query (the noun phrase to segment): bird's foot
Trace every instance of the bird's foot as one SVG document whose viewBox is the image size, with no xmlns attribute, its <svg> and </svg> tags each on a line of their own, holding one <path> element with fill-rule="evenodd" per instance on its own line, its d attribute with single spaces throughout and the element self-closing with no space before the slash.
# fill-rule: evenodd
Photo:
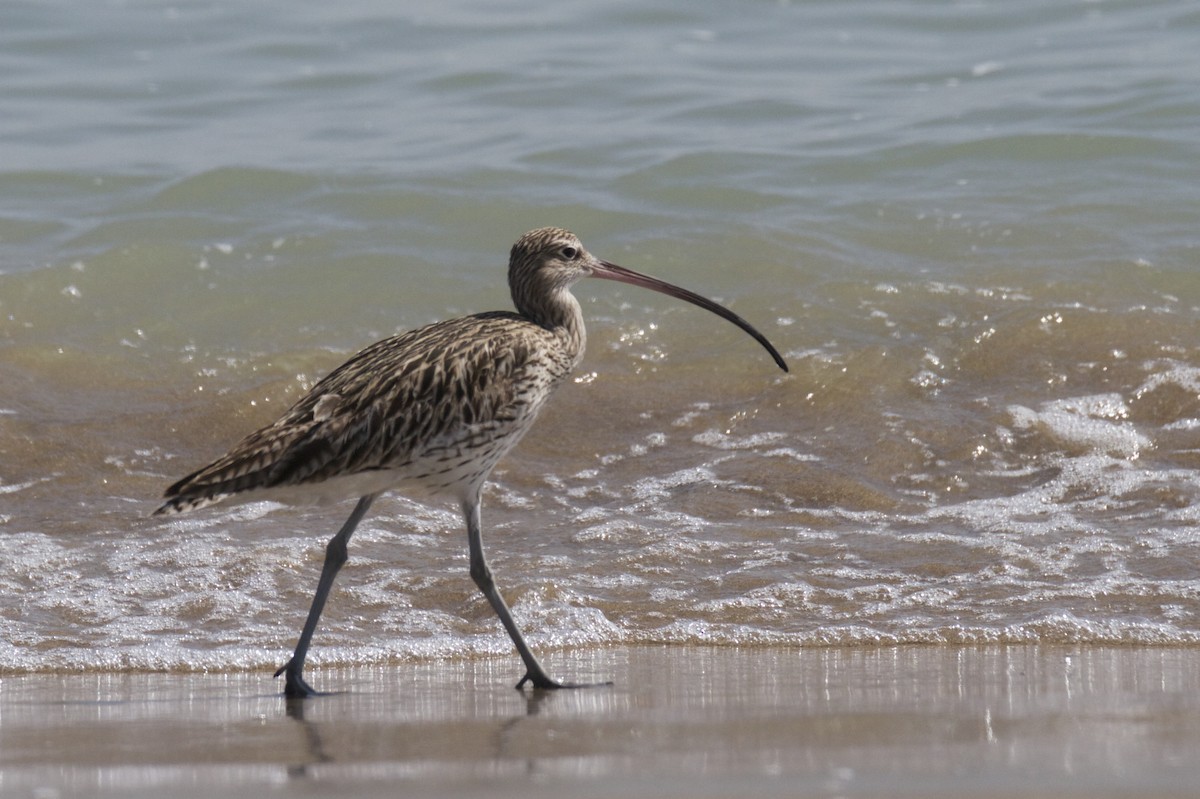
<svg viewBox="0 0 1200 799">
<path fill-rule="evenodd" d="M 611 686 L 613 681 L 607 681 L 596 683 L 577 683 L 561 682 L 553 679 L 543 673 L 532 673 L 528 671 L 515 686 L 519 691 L 528 683 L 536 690 L 576 689 Z"/>
<path fill-rule="evenodd" d="M 293 667 L 293 661 L 291 660 L 273 674 L 276 679 L 282 674 L 286 674 L 284 694 L 288 699 L 304 699 L 321 695 L 302 678 L 302 669 Z"/>
</svg>

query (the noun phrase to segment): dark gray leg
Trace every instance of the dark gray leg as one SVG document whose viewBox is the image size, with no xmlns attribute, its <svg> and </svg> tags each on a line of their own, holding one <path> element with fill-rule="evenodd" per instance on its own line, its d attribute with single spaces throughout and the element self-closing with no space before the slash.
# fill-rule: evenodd
<svg viewBox="0 0 1200 799">
<path fill-rule="evenodd" d="M 463 510 L 468 530 L 471 577 L 493 608 L 513 642 L 526 667 L 526 674 L 515 687 L 520 688 L 529 681 L 536 688 L 551 689 L 565 686 L 550 678 L 528 645 L 512 617 L 509 609 L 496 587 L 492 573 L 487 564 L 483 549 L 480 522 L 480 499 L 478 495 L 463 503 Z"/>
<path fill-rule="evenodd" d="M 580 687 L 558 682 L 549 676 L 529 647 L 513 619 L 509 609 L 496 587 L 492 573 L 486 562 L 482 544 L 480 521 L 480 499 L 478 495 L 463 502 L 463 511 L 467 526 L 470 557 L 470 572 L 472 579 L 490 603 L 513 642 L 526 668 L 526 673 L 516 686 L 519 690 L 527 682 L 540 689 Z"/>
<path fill-rule="evenodd" d="M 324 606 L 338 571 L 348 558 L 347 545 L 356 527 L 365 515 L 377 494 L 362 497 L 338 533 L 329 541 L 319 583 L 304 626 L 292 658 L 275 673 L 275 677 L 286 673 L 285 696 L 292 698 L 304 698 L 317 695 L 316 691 L 309 686 L 302 677 L 302 673 L 307 652 Z"/>
</svg>

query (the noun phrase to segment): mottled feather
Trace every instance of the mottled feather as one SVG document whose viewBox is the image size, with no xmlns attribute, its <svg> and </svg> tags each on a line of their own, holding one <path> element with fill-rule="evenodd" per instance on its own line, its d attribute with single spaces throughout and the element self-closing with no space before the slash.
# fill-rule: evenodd
<svg viewBox="0 0 1200 799">
<path fill-rule="evenodd" d="M 453 489 L 430 477 L 440 464 L 457 464 L 461 459 L 478 458 L 487 466 L 480 479 L 528 428 L 553 387 L 569 374 L 580 353 L 565 353 L 559 334 L 514 313 L 492 312 L 441 322 L 385 339 L 365 348 L 314 386 L 274 423 L 247 436 L 219 460 L 185 477 L 167 489 L 168 500 L 156 513 L 184 512 L 244 492 L 270 490 L 370 472 L 389 472 L 394 483 L 422 482 L 429 491 Z M 492 457 L 478 451 L 493 439 L 503 441 Z"/>
</svg>

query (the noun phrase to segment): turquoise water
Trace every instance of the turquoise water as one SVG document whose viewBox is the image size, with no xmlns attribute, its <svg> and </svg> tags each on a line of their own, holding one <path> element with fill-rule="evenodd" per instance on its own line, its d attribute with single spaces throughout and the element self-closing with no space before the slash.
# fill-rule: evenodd
<svg viewBox="0 0 1200 799">
<path fill-rule="evenodd" d="M 1199 638 L 1200 284 L 1200 13 L 1184 2 L 705 3 L 347 4 L 16 3 L 0 11 L 0 633 L 0 669 L 273 669 L 292 647 L 316 579 L 325 540 L 351 508 L 219 507 L 169 522 L 147 518 L 163 488 L 274 416 L 354 350 L 388 334 L 449 316 L 509 306 L 503 272 L 508 246 L 529 227 L 566 225 L 597 255 L 720 299 L 767 333 L 792 365 L 784 377 L 750 338 L 699 310 L 628 287 L 585 282 L 576 288 L 589 322 L 589 355 L 529 436 L 497 471 L 485 507 L 486 538 L 501 586 L 536 648 L 640 642 L 771 643 L 994 641 L 1193 643 Z M 465 536 L 452 506 L 388 497 L 360 529 L 310 659 L 315 664 L 509 652 L 509 644 L 466 575 Z"/>
</svg>

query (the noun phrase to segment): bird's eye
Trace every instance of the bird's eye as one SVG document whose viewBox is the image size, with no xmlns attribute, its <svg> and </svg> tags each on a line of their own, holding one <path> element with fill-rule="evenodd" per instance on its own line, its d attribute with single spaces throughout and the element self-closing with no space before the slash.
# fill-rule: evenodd
<svg viewBox="0 0 1200 799">
<path fill-rule="evenodd" d="M 564 259 L 569 260 L 573 260 L 577 257 L 579 253 L 578 249 L 572 246 L 567 246 L 562 249 L 561 253 Z"/>
</svg>

